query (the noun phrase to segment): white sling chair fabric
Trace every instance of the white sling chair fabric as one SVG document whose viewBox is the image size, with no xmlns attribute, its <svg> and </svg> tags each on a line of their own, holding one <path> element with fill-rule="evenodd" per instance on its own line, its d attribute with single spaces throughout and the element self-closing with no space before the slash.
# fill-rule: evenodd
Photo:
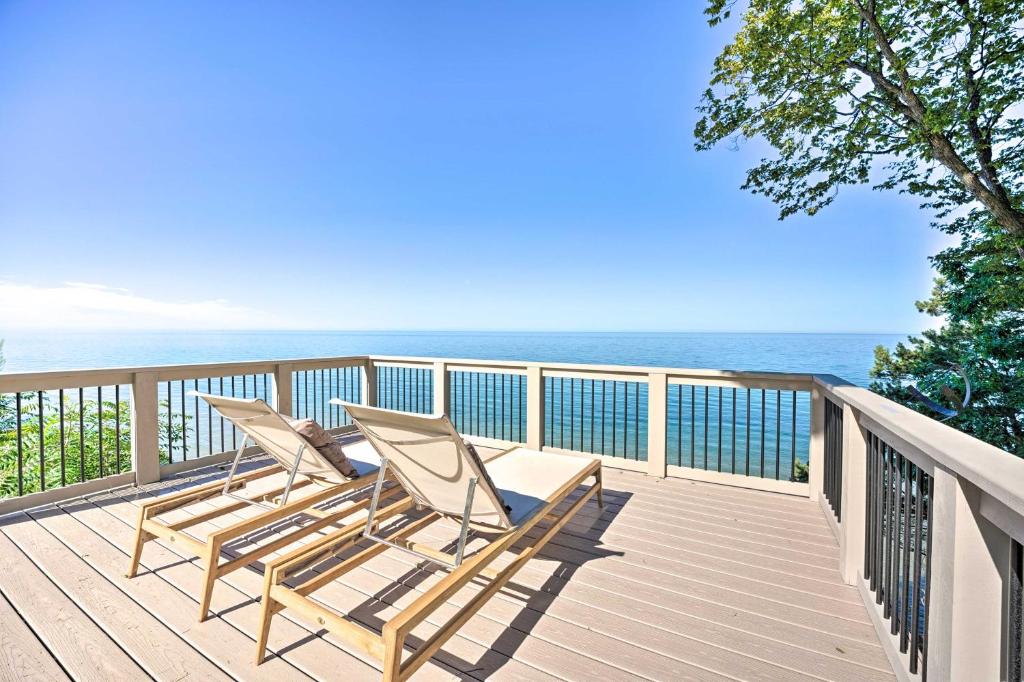
<svg viewBox="0 0 1024 682">
<path fill-rule="evenodd" d="M 469 516 L 469 522 L 507 529 L 513 526 L 500 495 L 491 484 L 479 458 L 469 450 L 446 416 L 428 416 L 357 405 L 339 401 L 376 451 L 387 461 L 391 471 L 414 501 L 445 515 L 464 517 L 470 480 L 477 479 Z"/>
<path fill-rule="evenodd" d="M 548 498 L 593 463 L 593 458 L 540 452 L 523 448 L 517 448 L 485 464 L 468 448 L 446 415 L 421 415 L 337 402 L 344 406 L 356 425 L 384 458 L 395 476 L 417 502 L 445 514 L 462 517 L 465 509 L 468 482 L 471 477 L 478 479 L 470 521 L 506 529 L 521 524 L 545 504 Z"/>
<path fill-rule="evenodd" d="M 292 428 L 285 418 L 261 399 L 244 399 L 199 393 L 193 393 L 208 403 L 285 469 L 290 472 L 296 465 L 296 457 L 301 453 L 296 473 L 307 477 L 319 483 L 334 485 L 350 481 L 331 462 L 320 454 L 308 441 Z M 380 458 L 372 448 L 361 443 L 343 448 L 344 452 L 361 477 L 379 470 Z"/>
</svg>

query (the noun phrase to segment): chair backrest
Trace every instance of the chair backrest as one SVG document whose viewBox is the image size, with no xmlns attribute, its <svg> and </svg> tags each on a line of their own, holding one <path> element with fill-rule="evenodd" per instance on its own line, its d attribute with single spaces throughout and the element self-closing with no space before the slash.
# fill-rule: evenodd
<svg viewBox="0 0 1024 682">
<path fill-rule="evenodd" d="M 261 399 L 243 399 L 199 393 L 194 393 L 208 403 L 242 432 L 247 435 L 270 456 L 289 471 L 294 467 L 296 458 L 301 447 L 302 454 L 297 473 L 310 478 L 342 483 L 348 479 L 307 440 L 296 431 L 283 416 Z"/>
<path fill-rule="evenodd" d="M 356 425 L 381 456 L 386 459 L 392 472 L 414 501 L 444 514 L 462 518 L 465 512 L 470 478 L 477 478 L 469 517 L 470 522 L 507 529 L 512 526 L 502 497 L 491 481 L 479 457 L 464 442 L 446 415 L 431 416 L 401 412 L 335 401 L 344 407 Z"/>
</svg>

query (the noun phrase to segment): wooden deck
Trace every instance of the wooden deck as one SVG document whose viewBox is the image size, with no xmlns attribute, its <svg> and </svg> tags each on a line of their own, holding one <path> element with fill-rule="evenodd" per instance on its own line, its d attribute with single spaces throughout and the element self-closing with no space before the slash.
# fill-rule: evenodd
<svg viewBox="0 0 1024 682">
<path fill-rule="evenodd" d="M 726 680 L 887 680 L 895 678 L 856 590 L 840 582 L 837 546 L 820 508 L 807 499 L 605 469 L 606 509 L 591 503 L 418 673 L 418 679 Z M 138 501 L 225 475 L 213 467 L 142 488 L 127 488 L 3 518 L 0 528 L 0 680 L 214 679 L 218 680 L 379 679 L 379 671 L 286 610 L 275 619 L 269 646 L 274 653 L 261 667 L 253 664 L 263 564 L 235 572 L 219 581 L 212 600 L 216 616 L 201 624 L 196 621 L 200 571 L 193 558 L 170 543 L 149 542 L 143 555 L 143 572 L 134 580 L 124 578 Z M 418 568 L 415 557 L 389 550 L 348 577 L 316 593 L 317 598 L 366 624 L 377 625 L 438 580 L 435 571 Z M 451 539 L 445 528 L 431 526 L 421 536 L 440 545 Z M 413 634 L 426 637 L 447 615 L 443 609 Z M 276 529 L 249 537 L 255 543 L 272 541 Z M 472 586 L 452 598 L 459 605 L 479 587 Z"/>
</svg>

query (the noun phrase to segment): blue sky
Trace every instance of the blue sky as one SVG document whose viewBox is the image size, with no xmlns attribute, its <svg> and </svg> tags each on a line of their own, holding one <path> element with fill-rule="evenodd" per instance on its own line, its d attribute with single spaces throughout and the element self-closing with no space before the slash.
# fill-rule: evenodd
<svg viewBox="0 0 1024 682">
<path fill-rule="evenodd" d="M 0 3 L 0 326 L 59 327 L 409 329 L 864 331 L 914 332 L 932 323 L 912 306 L 928 293 L 932 276 L 926 258 L 944 243 L 912 199 L 852 187 L 820 215 L 778 221 L 774 204 L 739 190 L 746 169 L 766 151 L 758 143 L 700 153 L 693 151 L 694 109 L 731 26 L 708 27 L 696 2 L 343 3 Z"/>
</svg>

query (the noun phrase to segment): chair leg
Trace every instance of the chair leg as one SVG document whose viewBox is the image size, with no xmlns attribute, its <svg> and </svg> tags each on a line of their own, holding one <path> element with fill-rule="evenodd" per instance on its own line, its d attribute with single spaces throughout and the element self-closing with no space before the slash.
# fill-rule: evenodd
<svg viewBox="0 0 1024 682">
<path fill-rule="evenodd" d="M 137 574 L 138 569 L 144 544 L 155 536 L 143 530 L 143 523 L 145 519 L 145 509 L 139 511 L 139 517 L 136 528 L 134 548 L 126 576 L 133 579 Z"/>
<path fill-rule="evenodd" d="M 219 565 L 220 549 L 220 543 L 212 540 L 204 557 L 204 570 L 203 583 L 199 607 L 199 622 L 205 621 L 208 617 L 212 593 L 217 577 L 217 569 Z"/>
<path fill-rule="evenodd" d="M 402 657 L 404 646 L 404 635 L 399 635 L 398 631 L 385 625 L 382 632 L 385 649 L 385 654 L 382 662 L 383 664 L 382 678 L 383 682 L 399 682 L 401 679 L 401 669 Z"/>
<path fill-rule="evenodd" d="M 272 578 L 269 569 L 265 575 L 263 592 L 260 604 L 260 621 L 257 642 L 257 648 L 255 661 L 256 665 L 260 665 L 264 660 L 269 637 L 269 633 L 273 616 L 283 608 L 280 604 L 273 600 L 270 594 L 270 590 L 272 585 Z"/>
<path fill-rule="evenodd" d="M 599 468 L 595 476 L 596 480 L 596 493 L 598 505 L 600 509 L 604 509 L 603 490 L 603 477 L 602 470 Z"/>
</svg>

